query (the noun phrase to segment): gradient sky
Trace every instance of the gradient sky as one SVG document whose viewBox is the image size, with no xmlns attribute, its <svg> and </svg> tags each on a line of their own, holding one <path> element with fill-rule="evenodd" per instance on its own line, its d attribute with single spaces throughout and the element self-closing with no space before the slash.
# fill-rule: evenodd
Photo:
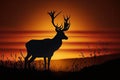
<svg viewBox="0 0 120 80">
<path fill-rule="evenodd" d="M 71 30 L 120 30 L 120 15 L 119 7 L 120 9 L 119 1 L 117 0 L 1 0 L 0 3 L 0 30 L 51 30 L 49 29 L 54 30 L 52 29 L 50 20 L 51 22 L 50 16 L 46 13 L 51 10 L 55 10 L 58 12 L 62 10 L 62 12 L 60 16 L 56 19 L 56 23 L 60 24 L 64 21 L 62 21 L 63 17 L 62 18 L 63 14 L 66 15 L 70 15 L 71 17 Z"/>
<path fill-rule="evenodd" d="M 110 51 L 118 51 L 120 52 L 120 24 L 120 13 L 119 9 L 120 9 L 119 1 L 115 0 L 1 0 L 0 3 L 0 45 L 1 43 L 0 48 L 1 53 L 6 52 L 2 49 L 12 49 L 16 50 L 17 48 L 18 52 L 16 53 L 19 53 L 19 49 L 24 49 L 25 51 L 25 43 L 31 39 L 35 39 L 52 38 L 55 34 L 54 28 L 51 22 L 51 18 L 50 17 L 47 13 L 49 11 L 54 10 L 57 12 L 62 11 L 62 13 L 55 19 L 55 23 L 59 25 L 64 23 L 63 22 L 63 14 L 64 16 L 68 15 L 72 17 L 70 19 L 71 25 L 69 31 L 66 32 L 66 34 L 69 38 L 69 40 L 63 41 L 63 44 L 61 48 L 56 52 L 55 57 L 58 58 L 64 58 L 68 57 L 69 58 L 75 56 L 80 57 L 80 51 L 84 50 L 88 51 L 88 47 L 90 44 L 91 49 L 96 47 L 97 44 L 101 48 L 103 48 L 105 42 L 105 48 L 107 42 L 107 49 L 108 47 Z M 99 43 L 99 42 L 103 42 L 104 43 Z M 11 52 L 12 51 L 8 52 L 11 53 Z M 13 53 L 15 53 L 14 50 Z"/>
</svg>

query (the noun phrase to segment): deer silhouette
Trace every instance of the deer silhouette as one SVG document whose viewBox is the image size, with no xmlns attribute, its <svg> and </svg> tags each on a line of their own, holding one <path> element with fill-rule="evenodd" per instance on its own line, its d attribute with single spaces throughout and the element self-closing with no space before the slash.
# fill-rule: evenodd
<svg viewBox="0 0 120 80">
<path fill-rule="evenodd" d="M 49 67 L 47 67 L 49 71 L 50 62 L 51 58 L 56 50 L 58 50 L 62 44 L 62 40 L 64 39 L 68 39 L 68 38 L 64 33 L 64 31 L 67 31 L 69 29 L 70 25 L 70 20 L 69 22 L 70 17 L 68 16 L 64 17 L 64 24 L 59 26 L 58 27 L 58 23 L 57 26 L 54 22 L 55 18 L 62 12 L 59 12 L 59 13 L 55 15 L 55 11 L 51 11 L 47 13 L 50 15 L 50 16 L 52 20 L 52 23 L 55 28 L 55 30 L 57 33 L 52 39 L 48 38 L 41 40 L 32 40 L 28 41 L 25 45 L 27 50 L 27 56 L 25 58 L 25 69 L 27 66 L 30 67 L 30 63 L 37 57 L 43 57 L 44 59 L 44 66 L 45 70 L 47 70 L 46 67 L 46 61 L 47 59 L 45 58 L 48 58 L 48 64 L 47 66 Z"/>
</svg>

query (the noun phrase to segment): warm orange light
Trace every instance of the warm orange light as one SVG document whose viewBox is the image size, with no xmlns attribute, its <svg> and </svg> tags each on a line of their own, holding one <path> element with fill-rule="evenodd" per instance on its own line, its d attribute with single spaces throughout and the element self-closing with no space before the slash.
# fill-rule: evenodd
<svg viewBox="0 0 120 80">
<path fill-rule="evenodd" d="M 46 38 L 53 38 L 55 35 L 56 34 L 55 29 L 52 24 L 51 22 L 51 18 L 50 17 L 47 13 L 48 11 L 55 10 L 57 14 L 60 10 L 61 11 L 63 12 L 58 16 L 56 17 L 55 22 L 56 24 L 60 25 L 64 23 L 64 20 L 63 15 L 65 16 L 67 15 L 71 17 L 70 20 L 71 25 L 69 30 L 65 32 L 69 39 L 67 40 L 63 40 L 63 44 L 60 49 L 56 51 L 52 58 L 52 59 L 56 59 L 73 58 L 78 58 L 83 56 L 80 56 L 81 51 L 79 50 L 88 48 L 88 45 L 86 44 L 83 45 L 79 43 L 82 42 L 95 42 L 99 41 L 114 42 L 119 42 L 120 40 L 120 38 L 107 38 L 99 37 L 97 36 L 101 36 L 101 34 L 97 35 L 96 34 L 82 33 L 76 32 L 79 31 L 97 30 L 93 28 L 97 27 L 96 26 L 95 19 L 94 21 L 90 15 L 91 14 L 86 13 L 87 11 L 85 13 L 84 9 L 78 8 L 75 3 L 74 1 L 72 4 L 72 2 L 68 4 L 68 3 L 66 0 L 62 1 L 57 1 L 57 0 L 53 2 L 50 1 L 46 2 L 43 1 L 44 4 L 40 5 L 37 5 L 37 9 L 31 13 L 28 13 L 29 16 L 25 17 L 24 24 L 21 24 L 23 25 L 18 27 L 20 28 L 15 29 L 17 28 L 12 29 L 14 31 L 19 31 L 19 29 L 22 31 L 23 31 L 21 34 L 21 32 L 17 33 L 8 33 L 0 34 L 1 39 L 0 40 L 1 43 L 5 42 L 5 46 L 3 43 L 0 47 L 1 48 L 23 49 L 26 50 L 25 45 L 26 42 L 32 39 L 38 39 L 38 40 Z M 15 52 L 11 51 L 13 52 L 7 52 L 8 54 L 11 53 L 20 53 L 19 51 Z M 24 31 L 24 30 L 30 31 L 32 32 L 28 33 L 24 33 Z M 35 33 L 31 31 L 39 31 L 41 32 Z M 107 48 L 115 48 L 114 46 L 110 46 Z M 24 55 L 28 54 L 26 53 L 28 52 L 24 51 Z M 85 56 L 89 56 L 89 54 L 85 54 Z M 108 34 L 104 34 L 105 36 L 110 35 Z M 4 29 L 7 30 L 11 29 L 12 28 L 10 27 L 9 29 Z M 71 6 L 73 5 L 74 3 L 74 6 Z M 99 24 L 98 24 L 96 25 L 101 25 Z M 113 36 L 115 35 L 113 34 L 112 34 Z M 18 54 L 17 58 L 19 56 Z M 41 33 L 42 32 L 43 30 L 43 33 Z M 74 33 L 75 31 L 76 33 Z M 118 45 L 117 47 L 119 47 Z M 10 42 L 12 43 L 9 43 Z M 4 51 L 3 52 L 4 54 Z"/>
</svg>

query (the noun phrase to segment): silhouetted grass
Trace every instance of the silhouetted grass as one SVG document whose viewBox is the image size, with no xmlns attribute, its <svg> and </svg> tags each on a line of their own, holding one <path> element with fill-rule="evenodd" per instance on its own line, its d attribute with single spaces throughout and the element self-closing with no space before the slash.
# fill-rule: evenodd
<svg viewBox="0 0 120 80">
<path fill-rule="evenodd" d="M 118 78 L 120 77 L 116 75 L 118 75 L 117 72 L 119 73 L 120 72 L 119 67 L 120 69 L 120 59 L 114 60 L 112 59 L 114 58 L 110 58 L 113 60 L 111 61 L 110 61 L 105 58 L 115 57 L 116 56 L 118 57 L 119 55 L 120 54 L 116 55 L 112 56 L 114 55 L 105 56 L 105 55 L 100 57 L 96 57 L 94 60 L 96 60 L 96 62 L 93 66 L 91 65 L 90 65 L 92 61 L 88 63 L 88 61 L 92 60 L 92 58 L 94 58 L 95 57 L 89 58 L 85 58 L 83 53 L 82 56 L 83 54 L 83 59 L 77 59 L 79 58 L 67 60 L 63 60 L 64 62 L 66 61 L 71 63 L 71 66 L 65 68 L 68 69 L 69 67 L 73 67 L 69 69 L 71 69 L 72 70 L 67 72 L 61 71 L 60 72 L 58 68 L 57 71 L 52 70 L 50 71 L 45 71 L 35 68 L 36 64 L 34 61 L 31 65 L 31 68 L 29 69 L 24 69 L 24 55 L 23 57 L 22 52 L 20 52 L 21 56 L 19 57 L 14 56 L 16 55 L 11 54 L 11 58 L 12 56 L 14 59 L 14 61 L 10 61 L 8 58 L 6 61 L 3 61 L 4 59 L 5 56 L 3 54 L 1 58 L 3 59 L 3 60 L 0 60 L 0 77 L 4 79 L 2 80 L 9 80 L 7 79 L 11 80 L 15 79 L 16 80 L 47 80 L 51 79 L 56 80 L 97 80 L 99 79 L 104 80 L 104 78 Z M 39 62 L 39 66 L 40 68 L 42 63 L 42 65 L 44 64 L 40 61 L 39 60 L 40 64 Z M 101 66 L 100 64 L 98 65 L 97 63 L 100 63 L 99 60 L 104 60 L 102 61 L 101 62 Z M 104 61 L 105 60 L 110 62 L 103 63 Z M 80 68 L 82 65 L 83 67 L 80 70 Z M 18 58 L 18 61 L 16 61 L 16 58 Z M 54 65 L 56 65 L 57 61 L 56 62 Z M 90 66 L 86 66 L 86 64 L 88 65 Z M 56 67 L 54 66 L 53 66 L 54 68 Z M 62 69 L 62 66 L 61 67 Z"/>
<path fill-rule="evenodd" d="M 19 69 L 15 67 L 11 68 L 0 65 L 0 74 L 1 78 L 5 79 L 5 80 L 7 79 L 12 80 L 10 79 L 14 80 L 12 79 L 21 80 L 47 80 L 51 79 L 56 80 L 100 80 L 100 79 L 102 80 L 107 79 L 107 80 L 111 78 L 112 79 L 117 80 L 115 79 L 119 80 L 120 79 L 119 75 L 120 69 L 119 70 L 120 66 L 120 59 L 114 59 L 116 60 L 112 60 L 104 63 L 100 65 L 95 65 L 90 67 L 86 67 L 81 70 L 82 71 L 70 72 L 64 72 L 58 71 L 60 72 L 46 71 L 41 71 L 34 68 L 34 67 L 30 69 L 25 69 L 23 68 Z"/>
</svg>

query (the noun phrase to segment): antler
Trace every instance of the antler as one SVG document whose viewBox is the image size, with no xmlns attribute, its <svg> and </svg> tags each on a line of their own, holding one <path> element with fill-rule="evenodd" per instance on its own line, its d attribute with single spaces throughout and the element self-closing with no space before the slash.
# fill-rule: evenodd
<svg viewBox="0 0 120 80">
<path fill-rule="evenodd" d="M 70 27 L 70 21 L 69 20 L 70 19 L 70 16 L 66 16 L 66 17 L 64 17 L 64 26 L 63 28 L 62 31 L 67 31 L 69 28 Z M 69 21 L 69 22 L 68 21 Z"/>
<path fill-rule="evenodd" d="M 55 11 L 48 12 L 49 15 L 51 16 L 51 19 L 52 19 L 52 23 L 56 30 L 56 31 L 67 31 L 69 28 L 70 27 L 70 22 L 69 19 L 70 19 L 70 16 L 66 16 L 66 17 L 64 17 L 64 26 L 61 24 L 59 27 L 58 24 L 56 26 L 54 22 L 54 20 L 62 11 L 61 11 L 59 13 L 55 15 Z M 69 21 L 69 22 L 68 22 Z"/>
<path fill-rule="evenodd" d="M 55 16 L 55 11 L 52 11 L 47 13 L 51 16 L 53 26 L 57 29 L 55 30 L 59 30 L 63 27 L 59 26 L 57 25 L 59 24 L 55 25 L 54 20 L 62 11 L 61 11 L 57 14 Z"/>
</svg>

